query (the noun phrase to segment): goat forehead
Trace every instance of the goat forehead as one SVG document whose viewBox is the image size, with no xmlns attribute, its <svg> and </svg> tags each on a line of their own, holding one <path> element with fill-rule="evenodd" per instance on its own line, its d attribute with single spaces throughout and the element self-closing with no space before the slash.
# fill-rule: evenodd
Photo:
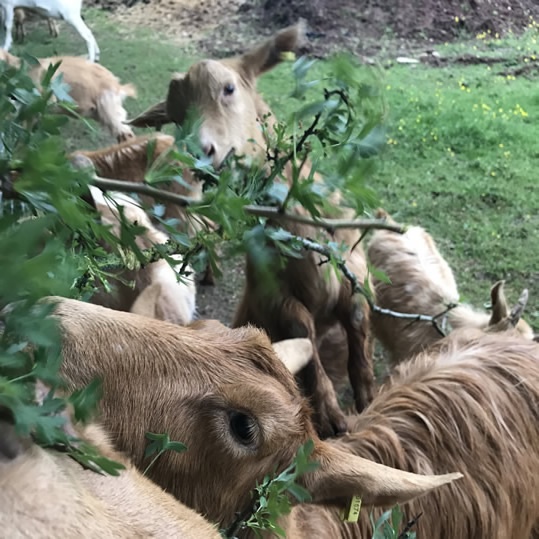
<svg viewBox="0 0 539 539">
<path fill-rule="evenodd" d="M 237 72 L 233 69 L 216 60 L 204 60 L 191 67 L 186 77 L 189 84 L 190 93 L 192 98 L 197 99 L 206 98 L 217 99 L 222 90 L 224 85 L 229 84 L 237 85 L 241 83 L 241 78 Z"/>
</svg>

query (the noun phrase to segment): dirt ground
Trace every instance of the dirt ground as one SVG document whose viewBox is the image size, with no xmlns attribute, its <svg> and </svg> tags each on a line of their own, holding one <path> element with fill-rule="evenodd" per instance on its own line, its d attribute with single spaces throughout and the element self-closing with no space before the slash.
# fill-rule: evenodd
<svg viewBox="0 0 539 539">
<path fill-rule="evenodd" d="M 407 50 L 418 45 L 423 47 L 437 43 L 450 41 L 466 35 L 490 30 L 492 34 L 523 30 L 534 19 L 539 19 L 539 1 L 533 0 L 271 0 L 86 0 L 85 5 L 96 6 L 112 11 L 112 16 L 130 24 L 150 27 L 188 43 L 214 57 L 221 57 L 242 51 L 246 44 L 296 21 L 301 17 L 308 21 L 308 53 L 318 56 L 324 56 L 333 51 L 343 49 L 362 54 L 375 54 L 390 43 L 393 48 Z"/>
<path fill-rule="evenodd" d="M 428 49 L 437 43 L 450 41 L 463 36 L 490 30 L 492 34 L 523 30 L 535 19 L 539 20 L 539 0 L 225 0 L 85 0 L 85 6 L 94 6 L 110 11 L 112 17 L 127 25 L 149 27 L 168 37 L 202 52 L 208 56 L 219 58 L 242 52 L 246 47 L 277 30 L 304 18 L 308 26 L 308 43 L 305 52 L 315 56 L 324 56 L 336 50 L 346 50 L 359 54 L 375 55 L 385 52 L 411 52 L 418 49 Z M 244 282 L 243 261 L 239 258 L 222 264 L 223 275 L 214 286 L 199 285 L 197 294 L 198 314 L 201 318 L 216 318 L 227 324 L 231 323 L 235 309 L 241 296 Z"/>
</svg>

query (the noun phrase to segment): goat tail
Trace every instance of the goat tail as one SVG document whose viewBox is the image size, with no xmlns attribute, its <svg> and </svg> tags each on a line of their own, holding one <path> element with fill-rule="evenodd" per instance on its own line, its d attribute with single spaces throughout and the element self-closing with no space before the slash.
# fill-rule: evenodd
<svg viewBox="0 0 539 539">
<path fill-rule="evenodd" d="M 125 122 L 127 119 L 127 112 L 123 107 L 123 93 L 109 90 L 102 93 L 97 100 L 96 106 L 97 112 L 97 119 L 108 129 L 118 142 L 122 142 L 135 136 L 132 130 Z"/>
<path fill-rule="evenodd" d="M 134 84 L 128 83 L 120 86 L 120 91 L 123 97 L 131 97 L 136 98 L 137 96 L 137 90 Z"/>
</svg>

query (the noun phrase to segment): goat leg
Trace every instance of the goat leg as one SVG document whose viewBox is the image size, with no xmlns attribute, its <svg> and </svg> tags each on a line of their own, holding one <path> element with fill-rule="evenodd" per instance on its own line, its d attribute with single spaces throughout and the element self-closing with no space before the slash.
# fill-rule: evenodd
<svg viewBox="0 0 539 539">
<path fill-rule="evenodd" d="M 336 310 L 336 314 L 346 333 L 348 344 L 348 372 L 350 381 L 354 394 L 357 412 L 361 412 L 373 400 L 375 387 L 373 361 L 373 342 L 370 336 L 370 307 L 356 295 L 352 297 L 350 288 L 346 282 L 341 288 L 339 300 Z"/>
<path fill-rule="evenodd" d="M 322 438 L 344 434 L 347 430 L 345 416 L 338 403 L 336 393 L 333 385 L 322 365 L 316 345 L 316 337 L 314 323 L 312 316 L 305 306 L 295 298 L 289 298 L 283 302 L 281 313 L 281 327 L 287 334 L 286 338 L 308 337 L 313 344 L 313 360 L 298 374 L 306 394 L 310 397 L 315 413 L 314 419 L 319 434 Z"/>
</svg>

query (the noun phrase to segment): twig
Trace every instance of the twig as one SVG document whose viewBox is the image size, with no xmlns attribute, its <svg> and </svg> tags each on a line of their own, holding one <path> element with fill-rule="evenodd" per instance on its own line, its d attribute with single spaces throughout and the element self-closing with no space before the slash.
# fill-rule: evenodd
<svg viewBox="0 0 539 539">
<path fill-rule="evenodd" d="M 129 192 L 133 192 L 144 195 L 150 196 L 155 199 L 167 202 L 171 202 L 182 207 L 186 207 L 197 202 L 195 199 L 175 194 L 165 190 L 157 189 L 146 184 L 133 182 L 129 182 L 115 179 L 111 179 L 95 176 L 92 180 L 92 184 L 105 191 L 116 190 L 114 191 Z"/>
<path fill-rule="evenodd" d="M 369 306 L 373 312 L 381 315 L 418 322 L 429 322 L 437 332 L 443 337 L 447 336 L 438 323 L 438 318 L 456 306 L 451 304 L 445 311 L 434 316 L 419 314 L 397 312 L 392 310 L 383 308 L 375 304 L 367 290 L 359 283 L 357 278 L 340 257 L 336 257 L 330 248 L 322 245 L 311 240 L 297 236 L 291 235 L 288 241 L 295 241 L 302 245 L 305 249 L 315 252 L 335 261 L 337 266 L 350 283 L 352 287 L 353 293 L 358 293 L 364 296 Z"/>
<path fill-rule="evenodd" d="M 397 539 L 408 539 L 408 533 L 417 523 L 417 522 L 422 515 L 424 513 L 420 512 L 419 514 L 414 517 L 408 522 L 403 530 L 399 535 Z"/>
<path fill-rule="evenodd" d="M 234 522 L 226 529 L 225 534 L 225 538 L 235 538 L 237 533 L 244 527 L 248 517 L 256 512 L 256 507 L 258 500 L 254 499 L 251 505 L 241 513 L 240 512 L 236 513 L 236 518 Z"/>
<path fill-rule="evenodd" d="M 384 220 L 358 219 L 349 220 L 345 219 L 313 219 L 305 216 L 294 214 L 281 213 L 279 208 L 268 206 L 249 205 L 244 207 L 245 212 L 256 216 L 269 218 L 275 221 L 282 221 L 293 222 L 331 230 L 349 228 L 359 228 L 368 230 L 373 229 L 381 229 L 393 231 L 397 233 L 403 233 L 407 230 L 404 226 L 390 223 Z"/>
<path fill-rule="evenodd" d="M 367 230 L 376 229 L 383 229 L 402 234 L 406 231 L 406 227 L 383 220 L 359 219 L 313 219 L 302 215 L 282 213 L 279 208 L 270 206 L 246 205 L 243 210 L 250 215 L 269 218 L 276 221 L 283 221 L 294 222 L 328 230 L 351 228 L 359 228 Z M 167 191 L 154 188 L 145 184 L 95 177 L 92 184 L 104 190 L 113 190 L 125 192 L 135 192 L 139 194 L 150 196 L 155 199 L 176 204 L 184 207 L 201 202 L 195 199 L 171 193 Z"/>
</svg>

